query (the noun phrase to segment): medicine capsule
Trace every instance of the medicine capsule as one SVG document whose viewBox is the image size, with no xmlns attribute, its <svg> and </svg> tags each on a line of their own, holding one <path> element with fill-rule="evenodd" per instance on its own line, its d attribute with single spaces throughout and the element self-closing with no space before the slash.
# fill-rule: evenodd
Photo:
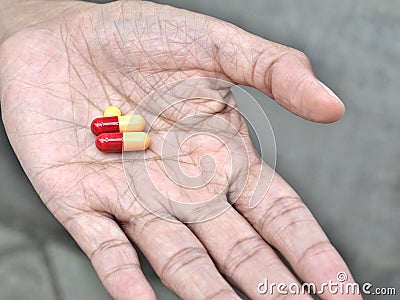
<svg viewBox="0 0 400 300">
<path fill-rule="evenodd" d="M 118 107 L 114 106 L 110 106 L 106 109 L 105 109 L 104 113 L 104 117 L 120 116 L 122 115 L 121 111 Z"/>
<path fill-rule="evenodd" d="M 150 144 L 150 138 L 147 133 L 141 132 L 117 132 L 115 133 L 103 133 L 99 135 L 96 139 L 96 146 L 100 151 L 105 152 L 119 153 L 123 151 L 143 151 L 149 148 Z"/>
<path fill-rule="evenodd" d="M 96 135 L 103 133 L 120 132 L 139 132 L 144 130 L 146 123 L 143 117 L 139 115 L 133 115 L 131 116 L 119 116 L 105 117 L 97 118 L 92 121 L 91 128 L 92 132 Z"/>
</svg>

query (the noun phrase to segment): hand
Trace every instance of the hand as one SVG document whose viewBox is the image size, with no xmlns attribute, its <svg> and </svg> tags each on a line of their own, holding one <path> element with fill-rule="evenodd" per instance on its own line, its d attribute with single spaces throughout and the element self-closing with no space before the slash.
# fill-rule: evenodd
<svg viewBox="0 0 400 300">
<path fill-rule="evenodd" d="M 243 120 L 234 108 L 235 104 L 228 86 L 214 85 L 203 79 L 198 86 L 188 84 L 202 93 L 214 95 L 217 100 L 199 99 L 185 101 L 160 114 L 159 106 L 169 99 L 163 94 L 143 106 L 142 100 L 154 91 L 184 79 L 203 77 L 220 79 L 257 88 L 297 115 L 316 122 L 334 122 L 344 114 L 344 105 L 315 78 L 308 59 L 300 52 L 265 40 L 245 32 L 235 26 L 209 17 L 170 7 L 140 1 L 122 2 L 100 5 L 76 2 L 57 2 L 57 14 L 46 13 L 52 5 L 37 1 L 34 6 L 43 11 L 39 17 L 24 18 L 24 23 L 7 35 L 0 49 L 0 73 L 3 120 L 10 140 L 23 167 L 46 206 L 65 227 L 88 256 L 107 290 L 115 299 L 155 299 L 154 293 L 142 272 L 131 241 L 141 249 L 165 284 L 180 297 L 186 299 L 238 299 L 228 281 L 253 299 L 264 298 L 257 291 L 257 284 L 267 278 L 269 282 L 290 284 L 298 281 L 274 252 L 279 251 L 302 280 L 320 285 L 336 278 L 337 272 L 346 272 L 352 280 L 349 270 L 307 208 L 285 181 L 265 165 L 252 147 Z M 90 122 L 110 104 L 119 106 L 123 112 L 140 111 L 147 121 L 154 119 L 150 133 L 153 142 L 145 157 L 139 153 L 127 154 L 122 165 L 121 156 L 100 153 L 94 146 L 94 137 L 90 131 Z M 235 198 L 233 206 L 217 217 L 209 218 L 215 207 L 206 205 L 206 221 L 184 224 L 194 216 L 161 205 L 165 195 L 186 203 L 198 203 L 218 195 L 219 204 Z M 167 161 L 162 152 L 163 145 L 178 155 L 170 158 L 169 171 L 177 171 L 177 178 L 196 176 L 209 161 L 200 159 L 207 154 L 214 159 L 211 165 L 216 172 L 201 188 L 193 189 L 174 183 L 163 164 Z M 165 141 L 180 141 L 192 131 L 204 131 L 205 127 L 227 139 L 233 138 L 232 131 L 221 127 L 214 117 L 228 124 L 243 137 L 242 145 L 233 139 L 230 150 L 208 134 L 186 141 L 180 149 L 177 144 L 165 145 Z M 265 186 L 272 177 L 272 184 L 266 194 L 253 194 L 260 173 Z M 248 158 L 247 163 L 230 164 L 230 152 L 238 152 Z M 187 116 L 191 127 L 179 126 L 168 136 L 167 131 Z M 260 203 L 256 208 L 249 208 L 249 199 L 258 195 Z M 132 163 L 129 155 L 145 158 L 139 164 Z M 154 215 L 145 208 L 161 202 Z M 319 296 L 324 299 L 344 298 L 326 293 Z M 204 112 L 197 123 L 193 118 L 200 112 Z M 124 175 L 125 168 L 130 187 Z M 280 298 L 276 291 L 272 297 Z"/>
</svg>

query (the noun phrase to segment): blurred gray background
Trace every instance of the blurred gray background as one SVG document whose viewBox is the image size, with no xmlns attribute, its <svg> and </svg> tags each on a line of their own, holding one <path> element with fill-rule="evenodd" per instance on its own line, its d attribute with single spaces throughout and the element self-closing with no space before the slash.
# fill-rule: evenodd
<svg viewBox="0 0 400 300">
<path fill-rule="evenodd" d="M 265 38 L 300 49 L 310 57 L 317 75 L 343 99 L 347 107 L 347 113 L 343 120 L 333 125 L 317 125 L 303 120 L 288 113 L 266 97 L 255 91 L 251 91 L 266 111 L 274 129 L 278 148 L 278 170 L 301 195 L 348 263 L 357 281 L 361 283 L 367 281 L 381 287 L 394 286 L 400 294 L 400 63 L 400 3 L 396 1 L 353 0 L 349 1 L 287 0 L 276 1 L 268 0 L 200 0 L 159 1 L 224 19 Z M 64 229 L 60 226 L 42 204 L 26 177 L 13 153 L 1 123 L 0 128 L 0 299 L 59 299 L 64 300 L 109 299 L 87 260 Z M 143 261 L 145 270 L 160 299 L 176 299 L 161 284 L 147 263 Z M 365 297 L 369 299 L 400 299 L 398 295 L 394 297 L 375 296 Z"/>
</svg>

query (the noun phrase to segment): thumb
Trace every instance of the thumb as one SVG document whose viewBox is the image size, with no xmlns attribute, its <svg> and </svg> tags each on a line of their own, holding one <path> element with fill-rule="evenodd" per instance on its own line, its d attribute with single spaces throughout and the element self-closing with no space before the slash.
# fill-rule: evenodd
<svg viewBox="0 0 400 300">
<path fill-rule="evenodd" d="M 224 23 L 217 31 L 215 25 L 211 34 L 217 50 L 216 60 L 219 67 L 218 71 L 236 83 L 255 87 L 274 99 L 282 106 L 302 118 L 316 122 L 325 123 L 335 122 L 343 116 L 345 109 L 343 102 L 327 87 L 317 79 L 312 69 L 310 61 L 305 54 L 299 51 L 261 38 L 246 32 L 228 23 Z"/>
</svg>

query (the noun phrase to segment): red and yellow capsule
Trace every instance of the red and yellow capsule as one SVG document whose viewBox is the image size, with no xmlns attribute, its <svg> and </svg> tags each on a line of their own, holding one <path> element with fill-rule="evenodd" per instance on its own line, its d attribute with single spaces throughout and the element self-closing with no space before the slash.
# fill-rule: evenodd
<svg viewBox="0 0 400 300">
<path fill-rule="evenodd" d="M 144 130 L 146 123 L 143 117 L 139 115 L 133 115 L 131 116 L 119 116 L 103 117 L 94 119 L 91 124 L 91 129 L 94 134 L 97 135 L 104 133 L 121 132 L 139 132 Z"/>
<path fill-rule="evenodd" d="M 103 133 L 99 135 L 96 139 L 96 146 L 100 151 L 105 152 L 119 153 L 125 151 L 143 151 L 149 148 L 150 144 L 150 138 L 147 133 L 141 132 L 114 132 L 112 133 Z"/>
</svg>

